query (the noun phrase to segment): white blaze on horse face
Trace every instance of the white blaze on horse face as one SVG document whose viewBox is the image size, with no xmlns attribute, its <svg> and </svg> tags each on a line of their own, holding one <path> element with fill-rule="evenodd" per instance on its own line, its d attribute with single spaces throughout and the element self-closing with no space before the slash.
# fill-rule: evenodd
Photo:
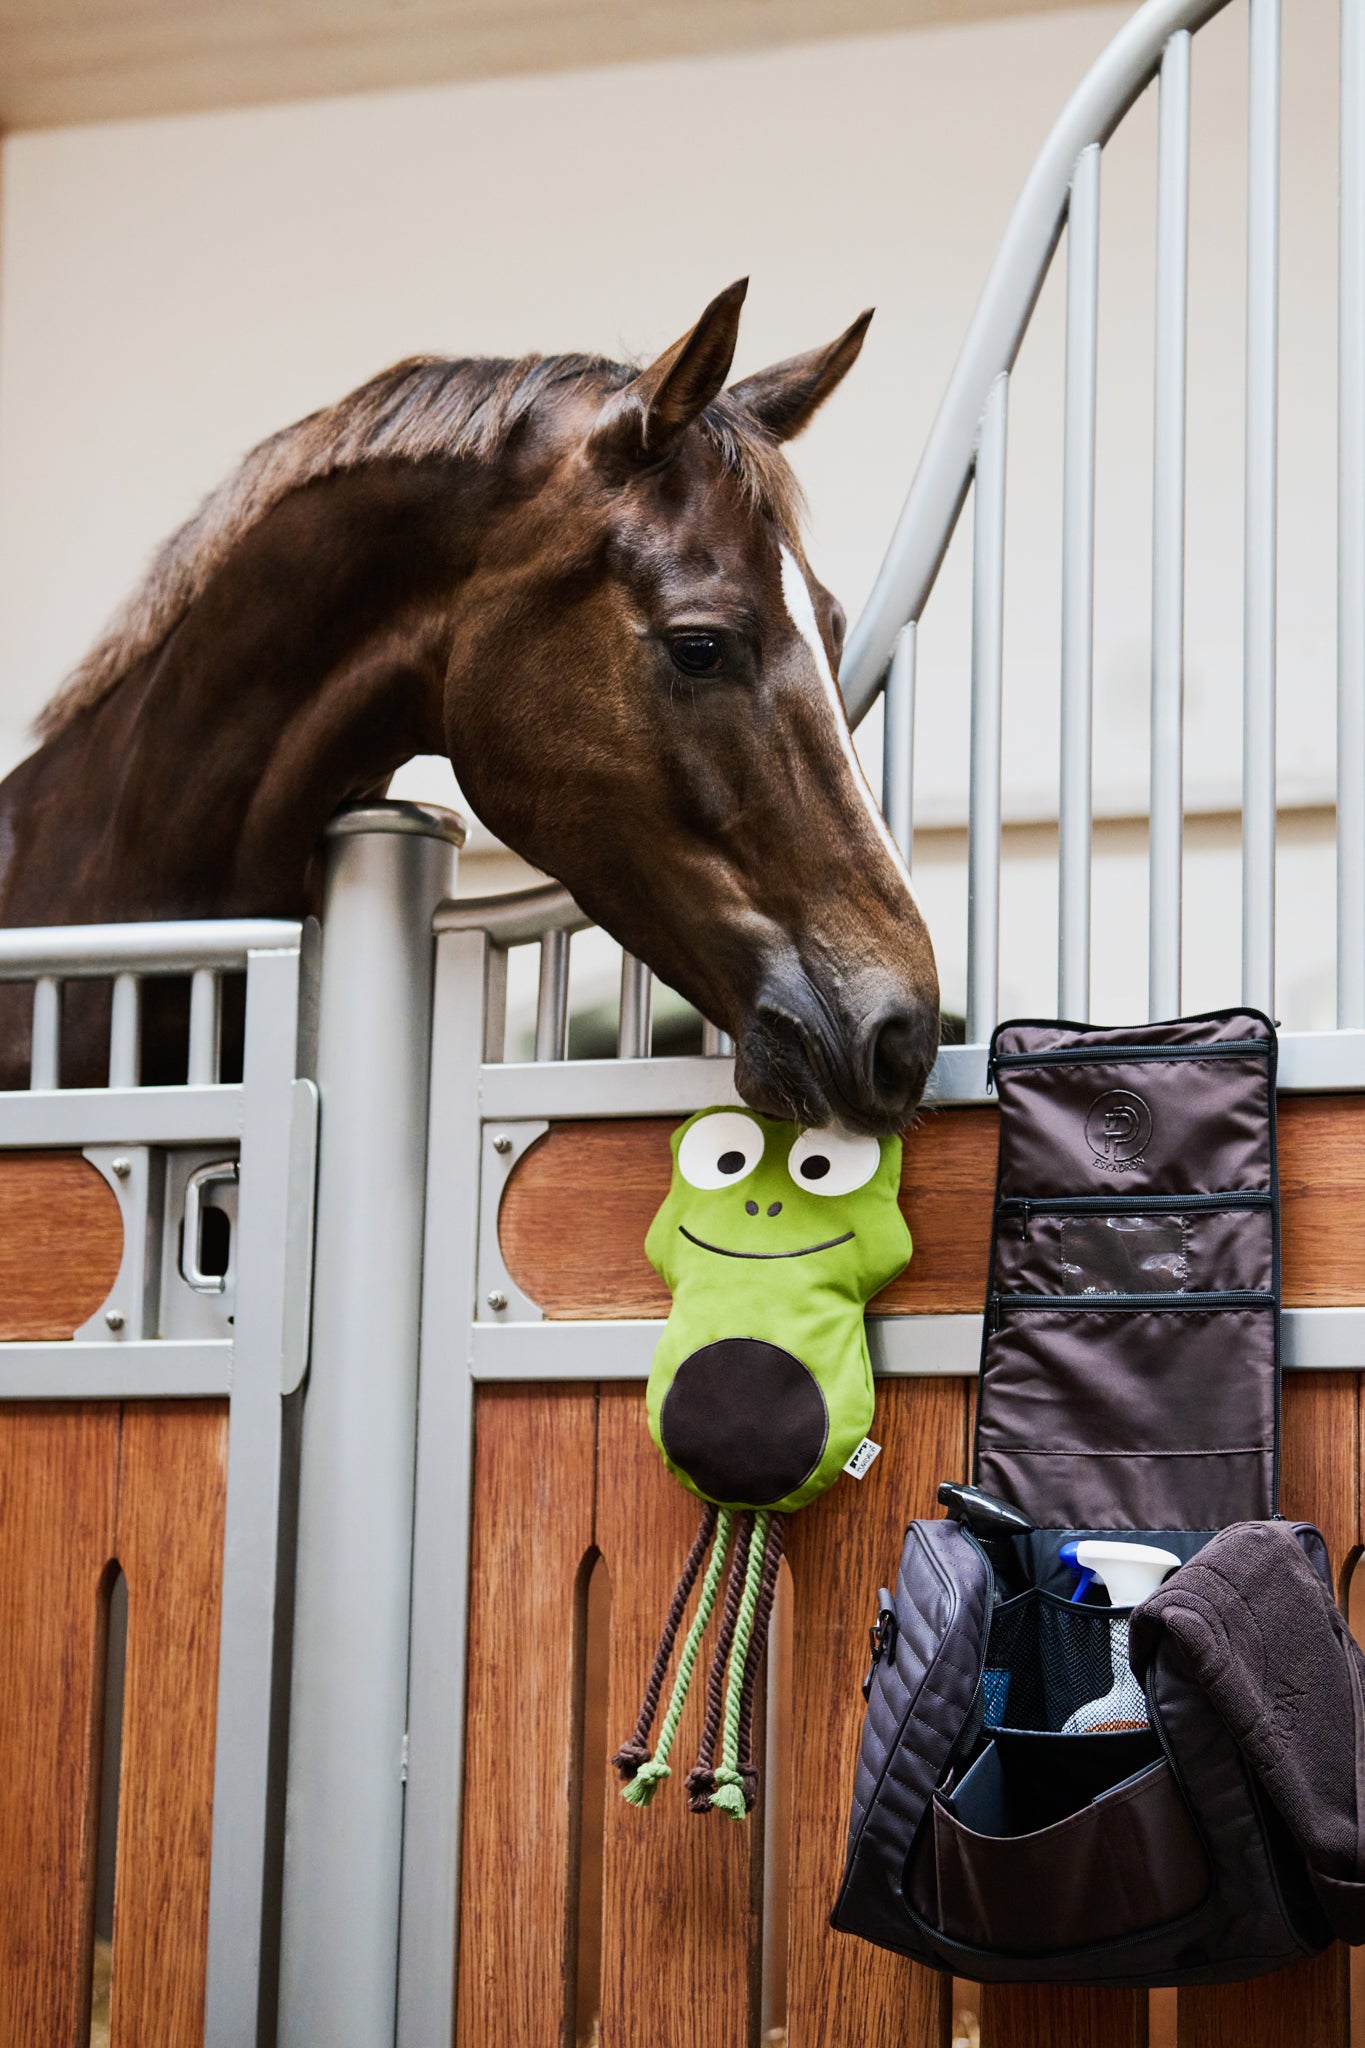
<svg viewBox="0 0 1365 2048">
<path fill-rule="evenodd" d="M 837 682 L 833 674 L 819 629 L 809 587 L 795 556 L 785 544 L 780 544 L 781 583 L 785 606 L 797 630 L 809 648 L 830 707 L 837 736 L 855 784 L 878 835 L 894 865 L 916 910 L 918 906 L 908 871 L 865 776 L 852 739 Z"/>
</svg>

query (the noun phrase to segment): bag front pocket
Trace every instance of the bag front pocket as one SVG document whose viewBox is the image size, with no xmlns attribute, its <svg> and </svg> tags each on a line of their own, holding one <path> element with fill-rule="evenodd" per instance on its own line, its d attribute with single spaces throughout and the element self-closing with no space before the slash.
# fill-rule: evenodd
<svg viewBox="0 0 1365 2048">
<path fill-rule="evenodd" d="M 996 1296 L 986 1342 L 978 1421 L 976 1482 L 987 1492 L 1028 1512 L 1043 1526 L 1064 1524 L 1118 1530 L 1215 1528 L 1239 1519 L 1268 1518 L 1275 1512 L 1276 1373 L 1274 1296 L 1263 1294 L 1186 1294 L 1060 1297 Z"/>
<path fill-rule="evenodd" d="M 994 1281 L 1001 1294 L 1082 1297 L 1235 1291 L 1270 1294 L 1275 1276 L 1272 1197 L 1267 1193 L 1234 1191 L 1218 1195 L 1124 1197 L 1120 1195 L 1035 1199 L 1016 1198 L 1001 1204 L 995 1251 Z"/>
<path fill-rule="evenodd" d="M 1207 1859 L 1167 1762 L 1153 1762 L 1051 1825 L 1015 1833 L 1013 1824 L 1020 1812 L 1019 1765 L 991 1743 L 953 1792 L 936 1794 L 932 1820 L 937 1923 L 950 1939 L 975 1947 L 1038 1957 L 1127 1937 L 1181 1917 L 1201 1905 L 1211 1883 Z"/>
</svg>

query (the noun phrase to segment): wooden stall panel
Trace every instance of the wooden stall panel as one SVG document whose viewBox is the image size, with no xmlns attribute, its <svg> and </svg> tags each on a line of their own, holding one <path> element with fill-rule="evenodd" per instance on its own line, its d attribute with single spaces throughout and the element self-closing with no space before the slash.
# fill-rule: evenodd
<svg viewBox="0 0 1365 2048">
<path fill-rule="evenodd" d="M 123 1412 L 116 1546 L 128 1587 L 128 1634 L 114 1918 L 110 2048 L 188 2048 L 202 2039 L 228 1424 L 226 1402 L 127 1403 Z"/>
<path fill-rule="evenodd" d="M 754 1824 L 689 1813 L 683 1781 L 696 1756 L 713 1621 L 672 1755 L 673 1772 L 647 1809 L 632 1808 L 619 1796 L 613 1772 L 606 1794 L 603 1853 L 601 2048 L 750 2048 L 757 2021 L 759 1842 Z M 610 1573 L 611 1641 L 607 1726 L 612 1750 L 631 1733 L 664 1618 L 700 1514 L 699 1504 L 669 1477 L 648 1435 L 641 1385 L 625 1383 L 602 1387 L 599 1424 L 597 1543 Z"/>
<path fill-rule="evenodd" d="M 563 2048 L 573 1946 L 573 1904 L 577 1880 L 576 1835 L 580 1629 L 579 1570 L 592 1545 L 597 1400 L 595 1387 L 523 1385 L 481 1389 L 477 1411 L 457 2039 L 461 2048 L 504 2042 L 520 2048 Z"/>
<path fill-rule="evenodd" d="M 788 2037 L 791 2048 L 824 2048 L 831 2043 L 901 2044 L 901 2048 L 937 2048 L 949 2038 L 950 1979 L 830 1929 L 828 1921 L 844 1860 L 849 1805 L 864 1713 L 861 1689 L 877 1587 L 894 1582 L 907 1520 L 939 1513 L 934 1496 L 940 1479 L 961 1477 L 967 1467 L 967 1383 L 927 1379 L 882 1382 L 872 1431 L 884 1450 L 861 1483 L 847 1478 L 788 1522 L 787 1553 L 792 1576 L 791 1825 L 788 1930 Z"/>
<path fill-rule="evenodd" d="M 669 1294 L 643 1255 L 644 1234 L 669 1185 L 671 1120 L 619 1120 L 557 1123 L 521 1160 L 504 1193 L 499 1222 L 501 1249 L 516 1283 L 552 1318 L 664 1317 L 669 1311 Z M 916 1246 L 909 1267 L 873 1304 L 871 1313 L 980 1313 L 985 1292 L 998 1125 L 995 1109 L 966 1107 L 931 1111 L 906 1135 L 900 1197 Z M 1290 1306 L 1365 1304 L 1365 1096 L 1284 1097 L 1279 1106 L 1285 1301 Z"/>
<path fill-rule="evenodd" d="M 0 1341 L 64 1341 L 102 1305 L 114 1284 L 122 1260 L 123 1228 L 117 1198 L 99 1170 L 77 1152 L 0 1152 Z"/>
<path fill-rule="evenodd" d="M 71 2044 L 88 2037 L 98 1760 L 109 1561 L 114 1549 L 120 1413 L 113 1405 L 20 1405 L 0 1409 L 0 2038 L 6 2045 Z"/>
<path fill-rule="evenodd" d="M 557 1123 L 520 1161 L 504 1192 L 498 1228 L 503 1255 L 516 1283 L 552 1318 L 584 1319 L 667 1316 L 671 1297 L 643 1255 L 644 1234 L 669 1185 L 671 1119 L 618 1120 Z M 958 1109 L 929 1114 L 906 1136 L 900 1200 L 914 1231 L 915 1253 L 908 1271 L 878 1298 L 872 1312 L 979 1312 L 985 1285 L 997 1127 L 994 1109 Z"/>
</svg>

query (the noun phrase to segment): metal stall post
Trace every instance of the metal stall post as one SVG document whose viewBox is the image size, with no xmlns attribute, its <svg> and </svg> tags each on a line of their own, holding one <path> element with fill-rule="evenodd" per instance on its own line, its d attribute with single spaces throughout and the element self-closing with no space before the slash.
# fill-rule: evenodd
<svg viewBox="0 0 1365 2048">
<path fill-rule="evenodd" d="M 279 2039 L 282 2048 L 386 2048 L 395 2030 L 417 1384 L 433 964 L 432 913 L 451 891 L 463 826 L 453 814 L 425 805 L 382 803 L 351 808 L 329 827 L 317 1062 L 321 1115 L 311 1363 L 303 1413 L 284 1871 Z"/>
</svg>

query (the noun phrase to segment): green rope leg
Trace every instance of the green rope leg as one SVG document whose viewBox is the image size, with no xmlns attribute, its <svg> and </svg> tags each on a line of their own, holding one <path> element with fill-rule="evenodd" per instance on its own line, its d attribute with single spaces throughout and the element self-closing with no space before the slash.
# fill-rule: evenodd
<svg viewBox="0 0 1365 2048">
<path fill-rule="evenodd" d="M 749 1549 L 743 1592 L 731 1650 L 727 1687 L 721 1763 L 714 1772 L 716 1788 L 711 1797 L 711 1807 L 735 1819 L 743 1819 L 747 1811 L 743 1777 L 739 1768 L 739 1751 L 743 1679 L 758 1598 L 771 1514 L 765 1509 L 756 1514 Z"/>
<path fill-rule="evenodd" d="M 713 1608 L 724 1565 L 732 1518 L 729 1510 L 721 1508 L 717 1516 L 714 1539 L 698 1603 L 680 1658 L 679 1666 L 654 1755 L 638 1769 L 622 1789 L 622 1795 L 631 1805 L 643 1807 L 650 1803 L 660 1782 L 671 1774 L 668 1759 L 675 1738 L 702 1639 Z"/>
</svg>

